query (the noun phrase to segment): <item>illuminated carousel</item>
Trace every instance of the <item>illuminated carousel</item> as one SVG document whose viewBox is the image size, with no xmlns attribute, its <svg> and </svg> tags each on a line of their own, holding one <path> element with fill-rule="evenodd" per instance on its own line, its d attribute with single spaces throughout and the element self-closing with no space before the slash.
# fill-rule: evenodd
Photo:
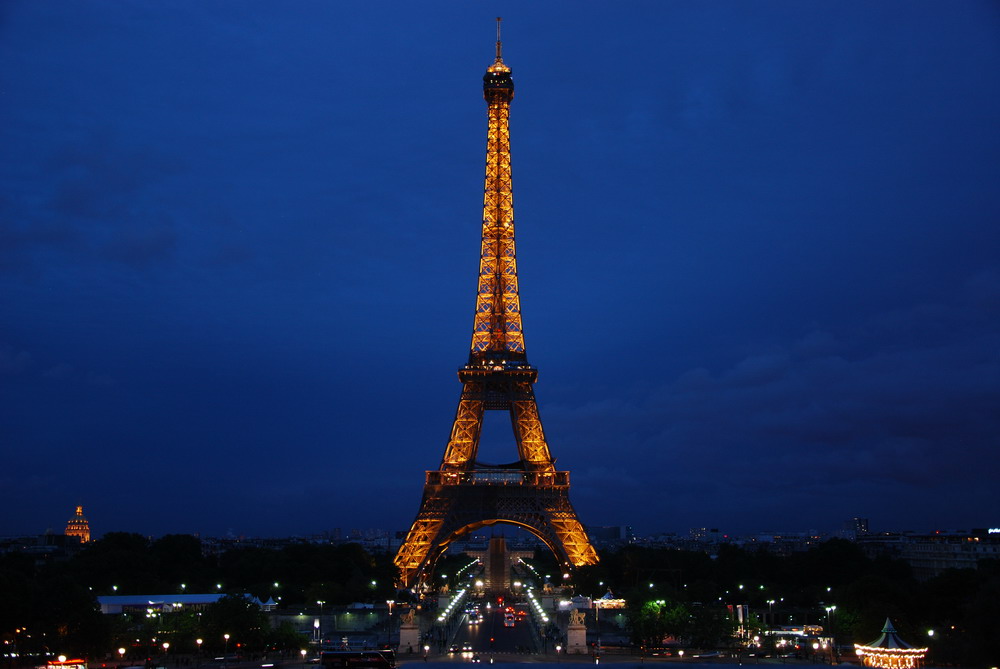
<svg viewBox="0 0 1000 669">
<path fill-rule="evenodd" d="M 856 653 L 866 667 L 875 667 L 887 669 L 908 669 L 919 666 L 919 662 L 926 656 L 928 648 L 915 648 L 901 639 L 891 621 L 887 618 L 880 637 L 867 645 L 855 644 Z"/>
</svg>

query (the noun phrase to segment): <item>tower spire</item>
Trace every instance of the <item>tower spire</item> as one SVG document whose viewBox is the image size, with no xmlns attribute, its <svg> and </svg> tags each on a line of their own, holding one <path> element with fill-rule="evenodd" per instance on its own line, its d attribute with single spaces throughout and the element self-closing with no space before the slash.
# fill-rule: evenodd
<svg viewBox="0 0 1000 669">
<path fill-rule="evenodd" d="M 502 62 L 500 32 L 501 17 L 497 17 L 498 36 L 495 61 L 487 70 L 483 78 L 488 115 L 487 148 L 480 267 L 470 360 L 470 364 L 490 364 L 502 360 L 525 360 L 515 254 L 509 121 L 510 105 L 514 95 L 514 86 L 510 68 Z"/>
<path fill-rule="evenodd" d="M 496 59 L 498 62 L 502 62 L 502 52 L 501 31 L 501 27 L 502 17 L 497 17 L 496 20 L 497 33 L 496 50 Z"/>
</svg>

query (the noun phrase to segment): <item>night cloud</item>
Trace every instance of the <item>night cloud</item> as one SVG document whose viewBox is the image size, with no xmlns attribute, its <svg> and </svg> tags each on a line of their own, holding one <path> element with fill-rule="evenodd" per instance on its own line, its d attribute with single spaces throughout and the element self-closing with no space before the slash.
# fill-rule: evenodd
<svg viewBox="0 0 1000 669">
<path fill-rule="evenodd" d="M 536 394 L 553 454 L 573 475 L 572 497 L 583 522 L 671 532 L 709 525 L 728 531 L 834 529 L 854 515 L 869 516 L 878 530 L 995 524 L 1000 360 L 1000 215 L 996 15 L 989 3 L 911 3 L 905 12 L 874 3 L 807 5 L 789 0 L 763 5 L 641 2 L 621 10 L 602 3 L 507 8 L 504 51 L 517 86 L 511 121 L 519 277 L 529 360 L 541 370 Z M 454 372 L 467 360 L 479 252 L 486 120 L 480 78 L 493 57 L 493 17 L 472 4 L 424 3 L 386 16 L 376 7 L 305 0 L 289 7 L 248 0 L 237 7 L 213 1 L 174 7 L 139 0 L 126 11 L 95 3 L 5 3 L 0 24 L 0 138 L 6 158 L 0 165 L 0 437 L 17 452 L 0 481 L 0 504 L 25 510 L 0 533 L 36 532 L 61 523 L 81 501 L 97 531 L 311 534 L 338 526 L 406 528 L 418 506 L 425 471 L 439 464 L 461 387 Z M 151 471 L 204 492 L 171 504 L 121 504 L 121 489 L 93 482 L 141 478 Z M 490 450 L 500 462 L 514 460 L 507 418 L 499 415 Z M 49 470 L 71 454 L 81 464 L 72 472 Z"/>
<path fill-rule="evenodd" d="M 27 351 L 21 350 L 17 350 L 8 344 L 0 343 L 0 374 L 17 374 L 27 370 L 31 363 L 31 356 Z"/>
</svg>

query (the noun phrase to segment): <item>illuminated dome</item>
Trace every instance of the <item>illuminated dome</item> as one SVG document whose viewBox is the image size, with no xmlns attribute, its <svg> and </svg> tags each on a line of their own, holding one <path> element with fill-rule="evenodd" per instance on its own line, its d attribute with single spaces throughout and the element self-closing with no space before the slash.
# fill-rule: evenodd
<svg viewBox="0 0 1000 669">
<path fill-rule="evenodd" d="M 64 534 L 67 536 L 74 536 L 79 537 L 81 543 L 87 543 L 90 539 L 90 531 L 88 519 L 83 515 L 82 506 L 77 505 L 75 514 L 68 522 Z"/>
</svg>

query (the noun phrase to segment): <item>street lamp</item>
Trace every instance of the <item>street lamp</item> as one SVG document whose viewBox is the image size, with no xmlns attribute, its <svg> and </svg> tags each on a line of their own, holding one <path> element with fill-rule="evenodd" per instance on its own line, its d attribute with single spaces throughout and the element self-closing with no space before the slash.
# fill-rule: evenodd
<svg viewBox="0 0 1000 669">
<path fill-rule="evenodd" d="M 831 663 L 833 663 L 837 648 L 836 646 L 833 622 L 832 620 L 832 616 L 836 609 L 836 605 L 833 605 L 826 607 L 828 627 L 830 628 L 830 639 L 832 647 L 831 650 Z"/>
<path fill-rule="evenodd" d="M 392 608 L 395 600 L 386 600 L 388 608 L 387 629 L 387 646 L 392 647 L 392 622 L 391 624 Z"/>
<path fill-rule="evenodd" d="M 597 653 L 601 653 L 601 633 L 599 616 L 599 612 L 600 608 L 598 600 L 592 600 L 593 605 L 595 614 L 596 637 L 596 649 Z"/>
<path fill-rule="evenodd" d="M 228 659 L 228 645 L 230 638 L 230 634 L 226 633 L 223 635 L 225 641 L 223 661 L 225 666 L 229 666 L 227 665 Z"/>
<path fill-rule="evenodd" d="M 299 651 L 302 659 L 302 662 L 305 663 L 306 661 L 307 649 L 303 649 Z"/>
<path fill-rule="evenodd" d="M 124 647 L 121 647 L 117 649 L 120 659 L 120 661 L 123 661 L 126 650 Z"/>
</svg>

